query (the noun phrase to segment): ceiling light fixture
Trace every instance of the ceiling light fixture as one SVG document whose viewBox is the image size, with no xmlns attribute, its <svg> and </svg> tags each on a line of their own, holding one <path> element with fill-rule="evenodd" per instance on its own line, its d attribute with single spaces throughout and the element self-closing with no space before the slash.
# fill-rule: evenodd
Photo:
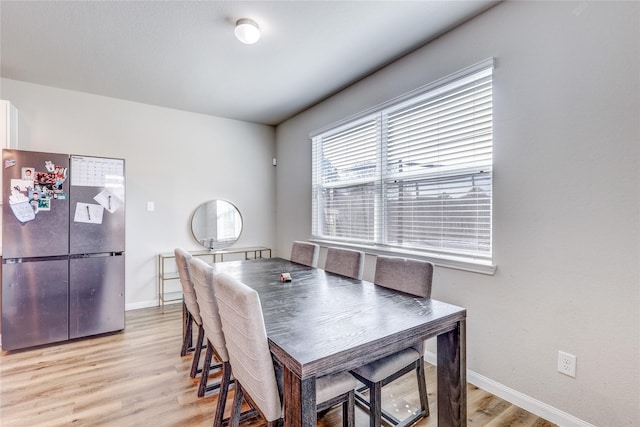
<svg viewBox="0 0 640 427">
<path fill-rule="evenodd" d="M 236 37 L 243 43 L 248 44 L 253 44 L 257 42 L 260 38 L 260 33 L 258 25 L 255 21 L 246 18 L 242 18 L 236 22 L 235 33 Z"/>
</svg>

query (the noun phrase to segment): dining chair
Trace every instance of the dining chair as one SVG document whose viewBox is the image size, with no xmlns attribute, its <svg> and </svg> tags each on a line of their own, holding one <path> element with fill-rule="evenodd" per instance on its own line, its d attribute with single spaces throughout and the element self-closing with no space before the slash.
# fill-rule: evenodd
<svg viewBox="0 0 640 427">
<path fill-rule="evenodd" d="M 192 255 L 186 251 L 180 248 L 175 248 L 174 253 L 180 282 L 182 287 L 183 295 L 183 308 L 186 314 L 185 319 L 184 336 L 180 355 L 183 357 L 189 352 L 193 351 L 194 354 L 190 373 L 190 377 L 195 377 L 199 371 L 199 361 L 203 347 L 204 333 L 200 311 L 196 298 L 190 266 Z M 194 322 L 198 329 L 198 334 L 195 347 L 192 346 L 193 332 L 193 326 Z"/>
<path fill-rule="evenodd" d="M 401 426 L 412 424 L 421 418 L 429 416 L 429 411 L 427 391 L 424 368 L 423 350 L 423 342 L 417 345 L 400 351 L 355 369 L 351 373 L 367 387 L 356 392 L 356 399 L 369 408 L 370 416 L 370 427 L 380 427 L 383 418 L 392 425 Z M 433 263 L 396 257 L 377 256 L 374 278 L 374 283 L 379 286 L 430 299 L 432 285 L 433 269 Z M 412 370 L 416 371 L 420 404 L 420 408 L 404 420 L 400 420 L 382 409 L 381 400 L 381 388 Z M 368 400 L 359 392 L 369 389 L 369 398 Z"/>
<path fill-rule="evenodd" d="M 204 329 L 207 339 L 207 349 L 201 378 L 198 390 L 198 396 L 203 397 L 206 391 L 219 388 L 219 393 L 213 427 L 221 427 L 229 388 L 231 381 L 231 368 L 224 335 L 222 331 L 222 327 L 213 285 L 215 277 L 213 267 L 199 259 L 193 258 L 190 263 L 198 303 L 200 307 Z M 209 386 L 207 384 L 211 366 L 211 360 L 214 355 L 221 362 L 220 366 L 222 373 L 220 381 Z"/>
<path fill-rule="evenodd" d="M 269 347 L 261 304 L 258 293 L 253 289 L 225 273 L 216 274 L 215 286 L 215 295 L 217 300 L 228 351 L 235 379 L 235 393 L 230 423 L 231 427 L 237 427 L 239 423 L 238 416 L 243 398 L 260 413 L 270 426 L 279 425 L 283 414 L 282 407 L 282 373 L 278 363 L 273 360 Z M 343 426 L 354 427 L 354 390 L 358 381 L 346 372 L 319 377 L 316 381 L 316 392 L 317 410 L 321 411 L 342 402 Z"/>
<path fill-rule="evenodd" d="M 354 250 L 329 247 L 327 252 L 324 270 L 333 273 L 360 280 L 362 279 L 363 273 L 365 255 L 364 252 Z"/>
<path fill-rule="evenodd" d="M 312 267 L 316 267 L 318 259 L 319 253 L 319 245 L 308 242 L 300 241 L 293 241 L 292 246 L 290 261 Z"/>
</svg>

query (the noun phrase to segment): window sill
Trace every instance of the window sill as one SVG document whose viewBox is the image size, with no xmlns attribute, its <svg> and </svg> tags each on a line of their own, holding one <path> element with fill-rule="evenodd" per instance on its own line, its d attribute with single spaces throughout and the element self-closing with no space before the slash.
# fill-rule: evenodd
<svg viewBox="0 0 640 427">
<path fill-rule="evenodd" d="M 364 245 L 318 239 L 308 239 L 313 242 L 323 247 L 338 247 L 362 251 L 369 255 L 377 255 L 396 256 L 424 260 L 432 262 L 435 266 L 454 269 L 489 275 L 493 275 L 498 267 L 489 261 L 479 260 L 472 260 L 461 257 L 446 256 L 420 251 L 413 251 L 405 249 L 381 248 Z"/>
</svg>

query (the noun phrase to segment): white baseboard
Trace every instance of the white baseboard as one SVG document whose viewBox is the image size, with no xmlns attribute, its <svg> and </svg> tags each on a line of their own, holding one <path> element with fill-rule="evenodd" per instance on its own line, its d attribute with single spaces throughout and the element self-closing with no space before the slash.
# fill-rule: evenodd
<svg viewBox="0 0 640 427">
<path fill-rule="evenodd" d="M 467 381 L 472 384 L 497 396 L 546 420 L 563 427 L 597 427 L 572 415 L 533 398 L 477 373 L 467 369 Z M 436 354 L 426 350 L 424 357 L 427 362 L 436 366 Z"/>
</svg>

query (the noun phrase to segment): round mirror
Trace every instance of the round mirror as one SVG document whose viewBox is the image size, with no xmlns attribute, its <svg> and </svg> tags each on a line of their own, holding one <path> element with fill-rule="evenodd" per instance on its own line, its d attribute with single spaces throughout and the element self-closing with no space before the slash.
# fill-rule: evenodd
<svg viewBox="0 0 640 427">
<path fill-rule="evenodd" d="M 223 200 L 212 200 L 199 205 L 194 212 L 191 223 L 192 233 L 197 242 L 209 250 L 214 250 L 226 248 L 233 245 L 240 236 L 242 229 L 242 218 L 238 209 L 232 204 Z"/>
</svg>

